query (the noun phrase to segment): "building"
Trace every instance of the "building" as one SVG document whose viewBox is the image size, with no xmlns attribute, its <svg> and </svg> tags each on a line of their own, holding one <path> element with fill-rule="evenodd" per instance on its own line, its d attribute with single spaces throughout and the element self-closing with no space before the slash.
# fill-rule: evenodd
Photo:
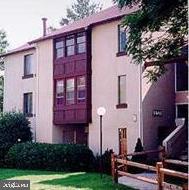
<svg viewBox="0 0 189 190">
<path fill-rule="evenodd" d="M 145 73 L 143 66 L 134 64 L 132 58 L 128 56 L 125 51 L 127 34 L 120 25 L 122 17 L 137 10 L 137 7 L 127 8 L 120 10 L 116 7 L 112 7 L 98 13 L 64 27 L 46 35 L 46 19 L 43 19 L 44 25 L 44 34 L 43 36 L 5 54 L 5 77 L 4 100 L 4 111 L 10 111 L 14 110 L 24 112 L 31 122 L 31 126 L 34 134 L 34 140 L 38 142 L 55 143 L 74 143 L 87 144 L 96 154 L 99 150 L 99 117 L 96 112 L 98 107 L 102 106 L 106 108 L 106 113 L 103 118 L 103 151 L 111 148 L 118 153 L 123 145 L 130 153 L 134 150 L 137 138 L 141 138 L 144 145 L 145 149 L 156 149 L 160 140 L 162 143 L 162 133 L 166 137 L 174 128 L 174 118 L 187 109 L 188 101 L 186 85 L 180 88 L 180 84 L 183 84 L 180 78 L 180 72 L 183 68 L 177 67 L 176 62 L 172 64 L 167 64 L 168 71 L 165 75 L 161 77 L 157 83 L 147 83 L 147 79 L 143 77 Z M 184 70 L 189 67 L 187 64 L 183 64 Z M 123 143 L 126 138 L 127 142 L 127 147 Z"/>
</svg>

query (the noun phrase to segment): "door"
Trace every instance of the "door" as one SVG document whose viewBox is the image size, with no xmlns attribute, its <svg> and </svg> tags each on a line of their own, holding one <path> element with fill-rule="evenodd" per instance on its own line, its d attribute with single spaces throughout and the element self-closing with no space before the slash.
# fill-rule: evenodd
<svg viewBox="0 0 189 190">
<path fill-rule="evenodd" d="M 118 129 L 119 133 L 119 154 L 123 155 L 121 154 L 127 154 L 127 129 L 125 128 L 120 128 Z"/>
</svg>

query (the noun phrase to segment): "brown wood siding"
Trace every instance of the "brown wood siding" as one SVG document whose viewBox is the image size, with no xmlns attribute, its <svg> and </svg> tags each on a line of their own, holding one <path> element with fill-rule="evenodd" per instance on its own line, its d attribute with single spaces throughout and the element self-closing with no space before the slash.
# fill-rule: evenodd
<svg viewBox="0 0 189 190">
<path fill-rule="evenodd" d="M 60 125 L 65 124 L 72 124 L 89 123 L 91 120 L 91 32 L 89 29 L 86 31 L 86 52 L 81 54 L 78 54 L 66 57 L 62 57 L 57 59 L 55 57 L 55 46 L 56 38 L 54 41 L 54 67 L 53 71 L 54 89 L 54 124 Z M 77 78 L 77 77 L 81 76 L 85 76 L 86 84 L 86 97 L 85 102 L 80 102 L 79 104 L 76 100 L 74 104 L 68 105 L 66 103 L 66 94 L 63 100 L 63 103 L 58 105 L 56 99 L 56 81 L 59 79 L 63 79 L 65 84 L 66 79 L 70 78 L 74 78 L 76 84 Z M 75 84 L 75 100 L 77 99 L 76 94 L 77 89 Z M 66 91 L 66 87 L 64 85 L 64 92 Z M 64 36 L 60 37 L 64 39 Z"/>
</svg>

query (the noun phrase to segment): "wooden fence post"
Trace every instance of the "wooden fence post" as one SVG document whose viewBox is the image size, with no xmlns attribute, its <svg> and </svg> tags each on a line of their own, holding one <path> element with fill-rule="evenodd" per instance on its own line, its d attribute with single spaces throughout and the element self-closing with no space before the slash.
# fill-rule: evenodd
<svg viewBox="0 0 189 190">
<path fill-rule="evenodd" d="M 164 175 L 160 170 L 162 167 L 163 169 L 163 163 L 161 162 L 157 162 L 156 166 L 157 172 L 157 176 L 158 186 L 158 190 L 163 190 Z"/>
<path fill-rule="evenodd" d="M 118 165 L 116 157 L 115 160 L 115 175 L 114 182 L 117 183 L 118 183 Z"/>
<path fill-rule="evenodd" d="M 114 182 L 115 180 L 115 156 L 113 151 L 111 154 L 111 172 L 113 179 Z"/>
</svg>

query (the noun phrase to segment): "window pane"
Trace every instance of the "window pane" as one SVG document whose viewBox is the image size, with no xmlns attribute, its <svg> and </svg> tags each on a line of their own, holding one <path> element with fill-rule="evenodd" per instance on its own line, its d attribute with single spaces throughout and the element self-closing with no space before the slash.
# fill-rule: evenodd
<svg viewBox="0 0 189 190">
<path fill-rule="evenodd" d="M 125 75 L 123 76 L 119 76 L 119 82 L 118 80 L 119 85 L 118 89 L 119 87 L 119 92 L 118 97 L 119 95 L 118 99 L 118 103 L 121 104 L 126 103 L 126 76 Z"/>
<path fill-rule="evenodd" d="M 183 62 L 179 63 L 177 63 L 176 66 L 176 90 L 179 91 L 184 91 L 188 90 L 188 64 Z"/>
<path fill-rule="evenodd" d="M 56 98 L 63 98 L 64 96 L 64 81 L 62 80 L 58 80 L 56 84 Z"/>
<path fill-rule="evenodd" d="M 74 45 L 74 36 L 71 36 L 67 38 L 66 41 L 66 46 L 69 46 Z"/>
<path fill-rule="evenodd" d="M 85 43 L 80 43 L 82 44 L 78 44 L 77 48 L 78 47 L 77 51 L 78 49 L 78 53 L 85 53 L 86 51 L 86 44 Z"/>
<path fill-rule="evenodd" d="M 64 57 L 64 48 L 58 48 L 60 49 L 56 49 L 56 58 Z"/>
<path fill-rule="evenodd" d="M 77 53 L 82 53 L 86 52 L 86 38 L 85 33 L 79 33 L 77 36 Z"/>
<path fill-rule="evenodd" d="M 127 42 L 125 29 L 123 27 L 119 26 L 119 52 L 125 52 L 126 50 Z"/>
<path fill-rule="evenodd" d="M 33 56 L 31 55 L 26 55 L 24 58 L 24 75 L 28 75 L 32 74 L 32 60 Z"/>
<path fill-rule="evenodd" d="M 67 56 L 74 55 L 74 46 L 68 46 L 67 49 Z"/>
<path fill-rule="evenodd" d="M 24 111 L 23 109 L 24 113 L 25 114 L 32 114 L 32 93 L 28 93 L 24 94 Z"/>
<path fill-rule="evenodd" d="M 58 42 L 56 42 L 56 49 L 64 47 L 64 42 L 62 41 Z"/>
<path fill-rule="evenodd" d="M 77 82 L 77 98 L 78 102 L 84 102 L 86 98 L 86 86 L 85 81 L 86 83 L 84 75 L 83 77 L 78 77 Z"/>
<path fill-rule="evenodd" d="M 74 79 L 67 79 L 66 84 L 66 103 L 69 104 L 74 104 L 74 94 L 75 96 L 74 88 L 75 84 L 74 83 Z"/>
<path fill-rule="evenodd" d="M 84 33 L 80 33 L 79 35 L 78 33 L 77 42 L 78 43 L 82 43 L 86 41 L 86 38 Z"/>
</svg>

